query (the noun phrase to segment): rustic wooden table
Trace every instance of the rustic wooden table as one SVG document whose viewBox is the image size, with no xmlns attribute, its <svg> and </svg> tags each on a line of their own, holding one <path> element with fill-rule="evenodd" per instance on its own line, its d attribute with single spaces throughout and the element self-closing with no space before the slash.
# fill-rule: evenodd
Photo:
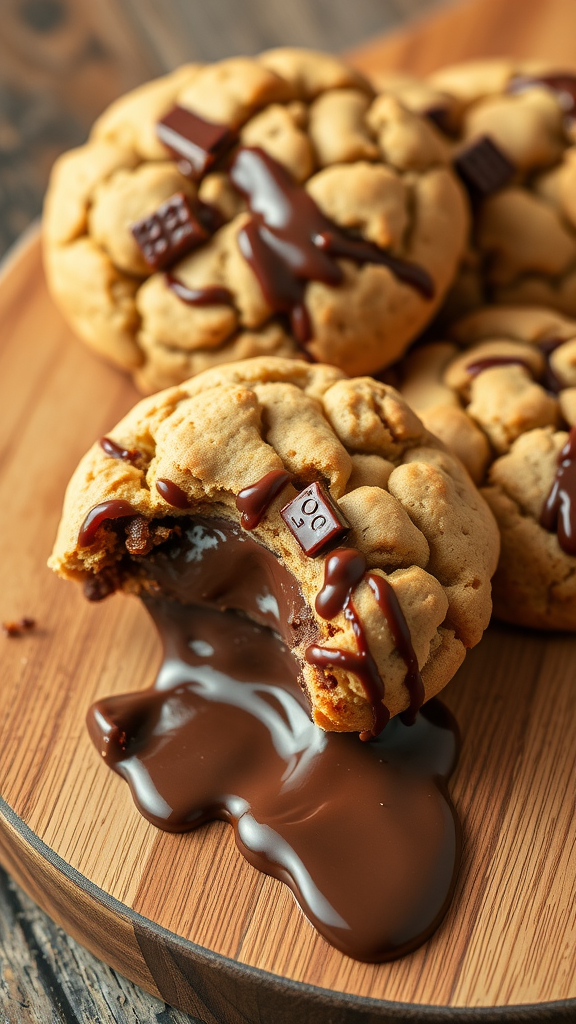
<svg viewBox="0 0 576 1024">
<path fill-rule="evenodd" d="M 60 151 L 83 141 L 95 116 L 118 94 L 187 60 L 214 60 L 237 52 L 252 53 L 266 47 L 287 44 L 342 50 L 395 27 L 435 5 L 431 0 L 216 0 L 2 0 L 2 26 L 0 30 L 0 256 L 39 212 L 51 164 Z M 0 1024 L 72 1024 L 89 1022 L 129 1024 L 183 1024 L 195 1019 L 161 1003 L 101 963 L 56 927 L 4 873 L 0 871 Z"/>
</svg>

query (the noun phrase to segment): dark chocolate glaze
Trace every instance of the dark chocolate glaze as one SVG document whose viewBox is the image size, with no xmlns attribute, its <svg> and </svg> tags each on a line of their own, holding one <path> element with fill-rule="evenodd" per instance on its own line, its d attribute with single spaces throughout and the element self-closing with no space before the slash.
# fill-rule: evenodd
<svg viewBox="0 0 576 1024">
<path fill-rule="evenodd" d="M 324 584 L 315 601 L 315 609 L 321 617 L 328 620 L 333 618 L 343 610 L 349 595 L 362 579 L 366 570 L 366 560 L 363 554 L 354 548 L 338 548 L 326 558 L 325 567 Z"/>
<path fill-rule="evenodd" d="M 433 281 L 429 275 L 423 268 L 416 264 L 391 255 L 371 242 L 346 236 L 333 228 L 317 235 L 314 240 L 317 246 L 335 258 L 348 258 L 360 263 L 372 263 L 387 266 L 398 279 L 414 288 L 425 298 L 430 300 L 434 297 L 435 291 Z"/>
<path fill-rule="evenodd" d="M 396 647 L 406 666 L 405 684 L 409 693 L 410 703 L 408 709 L 402 713 L 402 719 L 407 726 L 414 723 L 418 711 L 423 704 L 425 693 L 416 655 L 413 647 L 409 628 L 392 586 L 386 579 L 374 573 L 369 573 L 366 579 L 385 617 L 391 631 Z"/>
<path fill-rule="evenodd" d="M 207 286 L 206 287 L 190 289 L 171 274 L 164 275 L 168 286 L 184 303 L 195 306 L 202 306 L 222 304 L 234 306 L 233 294 L 226 288 L 218 286 Z"/>
<path fill-rule="evenodd" d="M 311 339 L 311 324 L 304 302 L 306 282 L 315 280 L 335 287 L 343 282 L 343 271 L 336 261 L 337 257 L 350 258 L 360 263 L 376 263 L 388 266 L 394 274 L 430 299 L 434 293 L 434 285 L 426 271 L 415 264 L 396 258 L 374 245 L 348 236 L 322 213 L 304 187 L 296 182 L 284 167 L 259 148 L 240 147 L 233 160 L 230 171 L 231 181 L 247 200 L 253 218 L 239 231 L 238 240 L 242 253 L 257 277 L 267 302 L 276 313 L 288 313 L 294 335 L 301 345 Z"/>
<path fill-rule="evenodd" d="M 309 663 L 325 670 L 338 668 L 356 675 L 362 686 L 367 699 L 371 705 L 373 714 L 373 722 L 371 730 L 360 733 L 360 739 L 366 741 L 377 737 L 389 722 L 390 712 L 383 702 L 384 696 L 384 685 L 377 666 L 369 648 L 363 626 L 352 599 L 352 592 L 348 591 L 343 610 L 346 617 L 351 624 L 358 649 L 353 651 L 347 649 L 323 647 L 313 643 L 306 649 L 305 656 Z"/>
<path fill-rule="evenodd" d="M 93 543 L 98 529 L 103 522 L 136 515 L 137 511 L 128 501 L 121 499 L 113 499 L 101 503 L 93 507 L 86 516 L 83 522 L 78 535 L 78 547 L 86 547 Z"/>
<path fill-rule="evenodd" d="M 466 366 L 466 370 L 470 377 L 476 377 L 486 370 L 496 367 L 500 367 L 514 365 L 522 366 L 530 372 L 530 368 L 524 360 L 517 356 L 498 356 L 496 355 L 473 361 Z"/>
<path fill-rule="evenodd" d="M 111 438 L 104 436 L 99 439 L 99 443 L 104 452 L 109 456 L 116 459 L 134 463 L 139 459 L 141 453 L 134 449 L 127 449 L 113 441 Z"/>
<path fill-rule="evenodd" d="M 539 349 L 545 355 L 546 365 L 544 379 L 543 383 L 547 390 L 553 394 L 557 395 L 565 386 L 555 373 L 550 361 L 550 355 L 558 348 L 567 342 L 570 339 L 553 337 L 542 339 L 538 344 Z"/>
<path fill-rule="evenodd" d="M 249 531 L 255 529 L 271 503 L 274 499 L 292 479 L 292 475 L 284 470 L 273 470 L 255 483 L 240 491 L 236 499 L 236 508 L 242 513 L 241 520 L 242 526 Z"/>
<path fill-rule="evenodd" d="M 295 581 L 273 555 L 231 523 L 191 521 L 179 544 L 134 561 L 134 570 L 161 588 L 160 596 L 145 596 L 145 604 L 163 638 L 165 656 L 153 688 L 101 700 L 89 711 L 88 724 L 94 744 L 106 763 L 129 783 L 136 805 L 153 824 L 172 832 L 187 831 L 218 817 L 232 824 L 239 849 L 253 866 L 288 883 L 305 914 L 330 943 L 354 958 L 376 962 L 397 957 L 423 942 L 439 924 L 451 898 L 460 851 L 459 825 L 444 788 L 457 754 L 457 732 L 453 720 L 437 701 L 422 710 L 411 730 L 394 719 L 378 741 L 362 745 L 354 735 L 326 733 L 311 723 L 306 699 L 298 683 L 298 665 L 289 648 L 299 641 L 293 630 L 311 620 Z M 230 610 L 239 606 L 252 617 Z"/>
<path fill-rule="evenodd" d="M 186 509 L 190 507 L 190 503 L 187 494 L 176 484 L 170 480 L 161 478 L 156 481 L 156 488 L 158 492 L 165 501 L 172 506 L 181 509 Z"/>
<path fill-rule="evenodd" d="M 227 126 L 207 121 L 191 111 L 176 105 L 156 124 L 156 132 L 160 140 L 174 156 L 181 159 L 180 171 L 196 180 L 200 179 L 216 161 L 229 150 L 236 140 L 236 133 Z"/>
<path fill-rule="evenodd" d="M 576 556 L 576 428 L 572 426 L 567 441 L 559 455 L 557 472 L 552 487 L 544 504 L 539 523 L 549 532 L 557 534 L 560 547 L 569 555 Z"/>
</svg>

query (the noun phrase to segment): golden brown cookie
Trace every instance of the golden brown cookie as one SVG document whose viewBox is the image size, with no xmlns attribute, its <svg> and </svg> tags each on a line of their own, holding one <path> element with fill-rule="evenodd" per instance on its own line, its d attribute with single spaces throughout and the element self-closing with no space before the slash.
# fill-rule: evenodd
<svg viewBox="0 0 576 1024">
<path fill-rule="evenodd" d="M 494 579 L 494 613 L 501 619 L 538 628 L 576 630 L 576 486 L 576 464 L 576 330 L 576 322 L 545 308 L 493 306 L 476 311 L 454 325 L 450 340 L 425 343 L 407 356 L 399 368 L 401 392 L 427 426 L 462 460 L 492 509 L 500 528 L 502 544 L 499 566 Z"/>
<path fill-rule="evenodd" d="M 373 372 L 395 359 L 433 316 L 452 280 L 465 245 L 468 215 L 463 191 L 449 164 L 449 147 L 435 128 L 390 96 L 375 96 L 367 81 L 337 58 L 308 50 L 280 49 L 252 58 L 231 58 L 210 66 L 186 66 L 119 99 L 96 121 L 87 144 L 62 156 L 54 167 L 44 212 L 44 252 L 51 293 L 78 335 L 100 353 L 134 374 L 139 388 L 148 392 L 177 383 L 212 365 L 257 355 L 303 356 L 336 365 L 351 373 Z"/>
<path fill-rule="evenodd" d="M 388 716 L 413 708 L 445 686 L 463 660 L 466 649 L 479 642 L 491 612 L 490 581 L 498 556 L 498 534 L 492 515 L 462 467 L 426 429 L 394 389 L 370 378 L 348 378 L 337 368 L 271 357 L 253 359 L 208 370 L 187 382 L 141 401 L 107 437 L 93 446 L 81 462 L 68 487 L 61 524 L 49 565 L 62 576 L 83 582 L 87 596 L 97 600 L 118 588 L 149 597 L 168 585 L 158 566 L 214 558 L 213 579 L 228 571 L 230 578 L 209 591 L 187 593 L 186 601 L 241 609 L 279 631 L 296 656 L 316 722 L 327 730 L 377 732 Z M 246 574 L 239 566 L 237 553 L 251 544 L 251 571 L 267 558 L 267 587 L 240 600 L 233 594 Z M 171 587 L 181 570 L 171 569 Z"/>
<path fill-rule="evenodd" d="M 381 76 L 376 85 L 393 91 L 406 106 L 420 114 L 425 114 L 451 138 L 455 163 L 470 190 L 474 208 L 474 223 L 470 247 L 448 300 L 443 323 L 487 302 L 548 305 L 570 316 L 576 316 L 576 120 L 576 76 L 546 62 L 496 59 L 471 61 L 442 69 L 423 81 L 403 76 Z"/>
</svg>

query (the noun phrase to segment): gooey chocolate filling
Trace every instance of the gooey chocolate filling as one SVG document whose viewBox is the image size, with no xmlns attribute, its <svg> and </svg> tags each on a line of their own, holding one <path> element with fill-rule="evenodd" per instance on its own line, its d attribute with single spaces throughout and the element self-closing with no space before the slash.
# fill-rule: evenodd
<svg viewBox="0 0 576 1024">
<path fill-rule="evenodd" d="M 314 620 L 295 579 L 274 555 L 229 521 L 182 517 L 168 539 L 144 556 L 126 556 L 120 572 L 140 578 L 143 602 L 163 640 L 163 662 L 151 688 L 105 699 L 93 705 L 87 717 L 91 738 L 108 765 L 128 782 L 139 811 L 156 826 L 174 832 L 190 830 L 209 820 L 222 819 L 232 824 L 238 848 L 252 865 L 288 884 L 308 919 L 331 944 L 356 959 L 375 962 L 394 958 L 416 947 L 434 931 L 449 905 L 459 858 L 459 825 L 444 786 L 457 758 L 457 727 L 447 710 L 436 699 L 425 705 L 410 728 L 394 718 L 376 741 L 362 744 L 356 735 L 324 732 L 312 723 L 293 646 L 318 639 Z"/>
</svg>

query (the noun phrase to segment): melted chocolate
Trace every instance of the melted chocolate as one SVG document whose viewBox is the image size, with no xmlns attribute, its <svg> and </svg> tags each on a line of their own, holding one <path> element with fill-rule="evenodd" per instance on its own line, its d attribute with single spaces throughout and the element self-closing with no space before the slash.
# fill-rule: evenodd
<svg viewBox="0 0 576 1024">
<path fill-rule="evenodd" d="M 375 661 L 370 651 L 361 620 L 353 603 L 351 590 L 347 595 L 343 610 L 346 617 L 351 624 L 357 645 L 357 652 L 345 649 L 322 647 L 313 643 L 306 649 L 305 656 L 307 661 L 325 671 L 336 668 L 355 674 L 361 683 L 366 697 L 371 705 L 373 714 L 373 724 L 371 730 L 360 733 L 360 739 L 364 741 L 370 740 L 378 736 L 389 722 L 390 714 L 383 702 L 384 696 L 384 685 Z"/>
<path fill-rule="evenodd" d="M 374 244 L 367 241 L 346 236 L 341 233 L 336 233 L 334 229 L 317 234 L 314 240 L 316 245 L 334 257 L 354 259 L 358 263 L 372 263 L 387 266 L 398 279 L 414 288 L 425 298 L 430 300 L 434 297 L 435 291 L 433 281 L 425 270 L 418 265 L 391 255 Z"/>
<path fill-rule="evenodd" d="M 414 264 L 396 258 L 374 245 L 348 236 L 322 213 L 304 187 L 294 181 L 284 167 L 259 148 L 242 147 L 235 156 L 230 171 L 231 181 L 247 200 L 253 218 L 239 231 L 238 240 L 242 253 L 257 277 L 267 302 L 276 313 L 286 313 L 290 316 L 293 333 L 302 345 L 311 338 L 311 325 L 304 301 L 305 288 L 308 281 L 319 281 L 332 286 L 342 284 L 344 274 L 335 257 L 351 258 L 360 263 L 379 263 L 387 266 L 404 281 L 430 299 L 434 293 L 434 284 L 424 269 Z"/>
<path fill-rule="evenodd" d="M 291 474 L 283 470 L 273 470 L 258 481 L 241 491 L 236 498 L 236 508 L 242 513 L 241 520 L 242 526 L 249 531 L 255 529 L 271 503 L 292 478 Z"/>
<path fill-rule="evenodd" d="M 539 523 L 549 532 L 557 534 L 560 547 L 569 555 L 576 556 L 576 428 L 572 426 L 567 441 L 559 455 L 557 472 L 551 489 L 543 507 Z"/>
<path fill-rule="evenodd" d="M 234 306 L 233 294 L 227 288 L 218 286 L 208 286 L 193 289 L 189 288 L 171 274 L 165 274 L 166 282 L 169 288 L 184 302 L 189 305 L 198 306 L 216 305 L 220 304 Z"/>
<path fill-rule="evenodd" d="M 93 507 L 86 516 L 83 522 L 78 535 L 78 547 L 86 547 L 94 542 L 98 528 L 106 521 L 137 515 L 136 509 L 128 501 L 121 499 L 113 499 L 101 503 Z"/>
<path fill-rule="evenodd" d="M 111 438 L 104 436 L 99 439 L 99 443 L 104 452 L 109 456 L 116 459 L 126 461 L 134 464 L 140 458 L 140 453 L 135 449 L 127 449 L 113 441 Z"/>
<path fill-rule="evenodd" d="M 316 611 L 322 618 L 330 620 L 343 610 L 349 595 L 362 579 L 366 570 L 366 560 L 363 554 L 354 548 L 338 548 L 326 558 L 324 584 L 316 599 L 315 604 Z"/>
<path fill-rule="evenodd" d="M 156 132 L 160 140 L 181 162 L 179 166 L 183 173 L 198 181 L 215 162 L 229 150 L 236 141 L 236 133 L 226 126 L 207 121 L 185 108 L 176 106 L 157 123 Z"/>
<path fill-rule="evenodd" d="M 181 509 L 186 509 L 190 507 L 190 503 L 187 495 L 175 482 L 161 478 L 156 481 L 156 488 L 158 492 L 165 501 L 172 506 Z"/>
<path fill-rule="evenodd" d="M 554 337 L 550 337 L 542 340 L 538 343 L 538 347 L 545 357 L 546 361 L 546 366 L 544 378 L 544 385 L 551 394 L 557 395 L 565 386 L 555 373 L 550 361 L 550 355 L 569 339 Z"/>
<path fill-rule="evenodd" d="M 191 522 L 180 545 L 134 560 L 134 570 L 161 587 L 161 596 L 145 597 L 145 603 L 164 640 L 164 658 L 152 689 L 113 697 L 96 703 L 87 716 L 91 736 L 103 759 L 129 784 L 137 806 L 152 823 L 168 831 L 187 831 L 218 817 L 233 824 L 237 846 L 252 865 L 288 883 L 307 916 L 328 941 L 352 957 L 375 962 L 399 956 L 421 943 L 440 922 L 452 894 L 460 847 L 459 827 L 443 785 L 455 762 L 457 743 L 454 722 L 436 701 L 409 728 L 393 719 L 380 740 L 363 745 L 352 735 L 325 733 L 311 723 L 306 701 L 298 682 L 298 664 L 278 632 L 295 645 L 294 627 L 306 625 L 306 606 L 295 582 L 274 556 L 229 522 Z M 229 609 L 240 607 L 257 622 Z"/>
<path fill-rule="evenodd" d="M 418 711 L 422 706 L 425 696 L 425 692 L 419 669 L 417 658 L 412 644 L 410 631 L 404 615 L 397 599 L 394 589 L 386 579 L 374 573 L 369 573 L 367 579 L 369 585 L 385 617 L 391 631 L 396 648 L 406 666 L 405 684 L 409 693 L 410 703 L 408 709 L 402 713 L 402 719 L 407 726 L 414 723 Z"/>
<path fill-rule="evenodd" d="M 466 370 L 470 377 L 475 378 L 488 369 L 505 366 L 516 365 L 522 366 L 530 372 L 530 368 L 522 358 L 515 356 L 497 356 L 497 355 L 473 361 L 466 366 Z"/>
</svg>

